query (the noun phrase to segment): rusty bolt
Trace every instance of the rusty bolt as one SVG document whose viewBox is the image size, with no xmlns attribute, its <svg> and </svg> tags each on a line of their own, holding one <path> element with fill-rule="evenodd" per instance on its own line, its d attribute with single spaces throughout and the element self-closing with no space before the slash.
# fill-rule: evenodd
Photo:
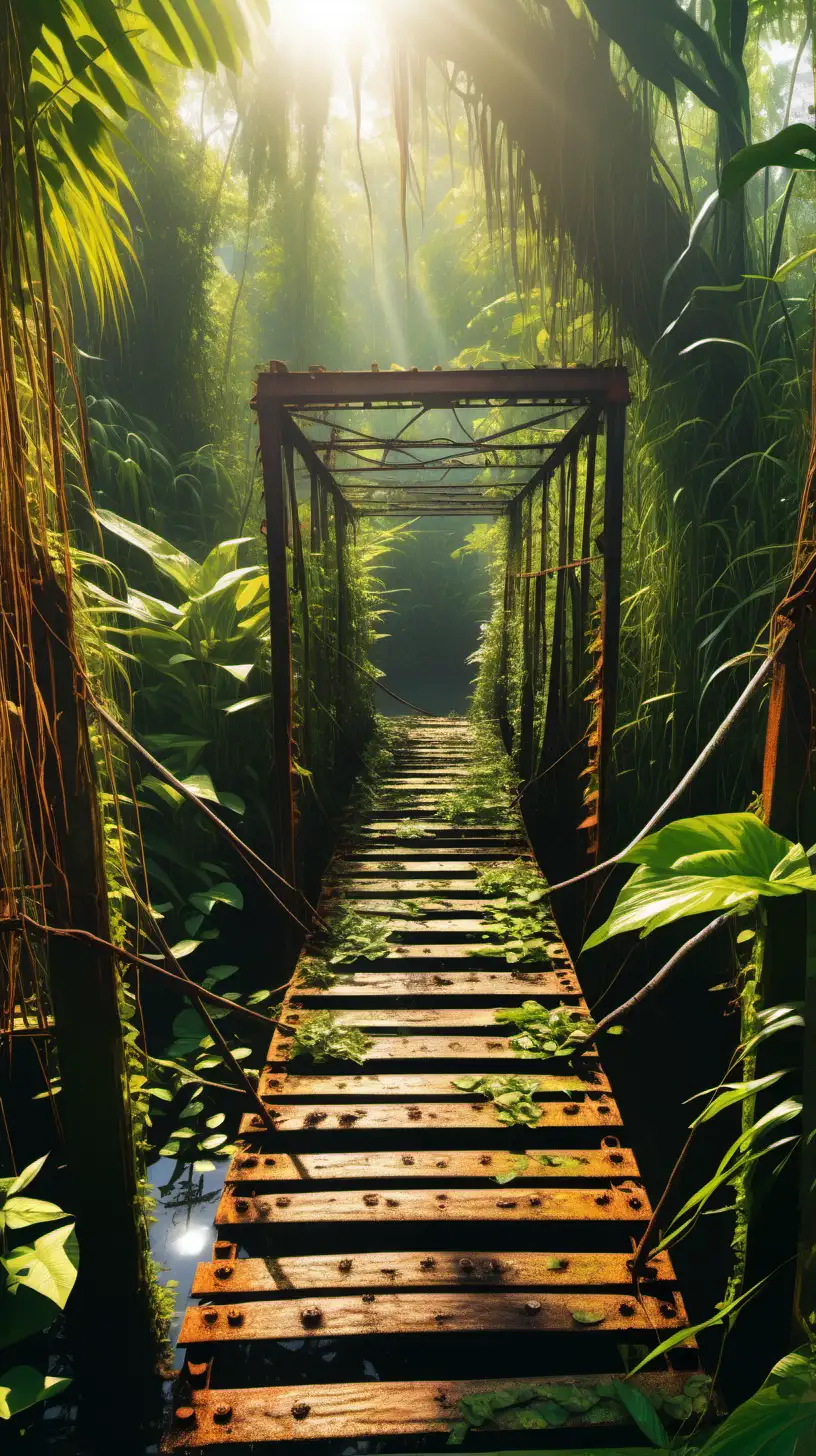
<svg viewBox="0 0 816 1456">
<path fill-rule="evenodd" d="M 312 1306 L 302 1309 L 300 1315 L 301 1321 L 305 1326 L 310 1327 L 316 1326 L 322 1323 L 322 1312 L 319 1307 Z"/>
<path fill-rule="evenodd" d="M 226 1280 L 233 1276 L 233 1267 L 228 1264 L 219 1264 L 215 1269 L 215 1277 L 220 1280 Z"/>
<path fill-rule="evenodd" d="M 276 1197 L 276 1207 L 284 1208 L 289 1206 L 292 1199 L 286 1196 Z"/>
<path fill-rule="evenodd" d="M 492 1157 L 489 1155 L 485 1155 L 480 1158 L 480 1165 L 485 1166 L 489 1166 L 492 1162 Z"/>
<path fill-rule="evenodd" d="M 264 1120 L 261 1116 L 256 1114 L 252 1116 L 251 1121 L 251 1125 L 257 1128 L 261 1128 L 265 1125 Z"/>
<path fill-rule="evenodd" d="M 635 1307 L 630 1303 L 624 1302 L 619 1305 L 619 1313 L 623 1316 L 629 1318 L 634 1316 L 635 1312 Z"/>
<path fill-rule="evenodd" d="M 264 1165 L 268 1167 L 275 1166 L 275 1158 L 270 1156 L 264 1156 Z"/>
<path fill-rule="evenodd" d="M 242 1197 L 234 1199 L 234 1207 L 237 1212 L 242 1213 L 246 1212 L 249 1207 L 249 1203 L 247 1199 Z"/>
<path fill-rule="evenodd" d="M 210 1307 L 203 1309 L 203 1319 L 206 1324 L 213 1324 L 217 1322 L 218 1317 L 218 1313 L 217 1309 Z"/>
<path fill-rule="evenodd" d="M 499 1208 L 515 1208 L 517 1205 L 517 1200 L 513 1199 L 498 1199 L 496 1206 Z"/>
<path fill-rule="evenodd" d="M 533 1316 L 539 1313 L 541 1309 L 541 1303 L 538 1301 L 532 1300 L 525 1303 L 524 1308 L 525 1313 L 531 1316 Z"/>
<path fill-rule="evenodd" d="M 302 1402 L 294 1405 L 291 1409 L 291 1413 L 294 1419 L 299 1421 L 304 1419 L 309 1415 L 311 1407 L 307 1404 Z"/>
<path fill-rule="evenodd" d="M 227 1313 L 228 1324 L 233 1327 L 241 1326 L 244 1320 L 244 1314 L 242 1310 L 235 1308 L 230 1308 Z"/>
<path fill-rule="evenodd" d="M 208 1362 L 187 1362 L 187 1374 L 191 1385 L 195 1388 L 199 1388 L 204 1385 L 206 1378 L 208 1367 Z"/>
<path fill-rule="evenodd" d="M 175 1419 L 177 1423 L 183 1426 L 193 1426 L 196 1422 L 196 1415 L 195 1410 L 191 1407 L 178 1407 L 175 1411 Z"/>
<path fill-rule="evenodd" d="M 413 1166 L 415 1161 L 414 1157 L 411 1155 L 403 1155 L 402 1160 L 403 1165 L 408 1166 Z"/>
<path fill-rule="evenodd" d="M 253 1168 L 257 1166 L 258 1158 L 254 1155 L 249 1155 L 241 1158 L 239 1165 L 242 1168 Z"/>
<path fill-rule="evenodd" d="M 629 1207 L 635 1210 L 639 1210 L 642 1206 L 642 1200 L 636 1197 L 630 1197 L 628 1201 Z"/>
<path fill-rule="evenodd" d="M 347 1272 L 351 1270 L 353 1261 L 349 1258 L 344 1258 L 339 1263 L 339 1270 L 342 1272 Z"/>
<path fill-rule="evenodd" d="M 473 1271 L 475 1266 L 473 1260 L 469 1258 L 464 1258 L 459 1260 L 459 1269 L 464 1272 L 468 1273 Z"/>
<path fill-rule="evenodd" d="M 379 1199 L 377 1195 L 372 1193 L 368 1193 L 363 1196 L 363 1203 L 370 1207 L 376 1206 L 379 1202 Z"/>
<path fill-rule="evenodd" d="M 596 1196 L 595 1201 L 598 1206 L 604 1206 L 609 1204 L 610 1200 L 609 1194 L 605 1193 Z"/>
<path fill-rule="evenodd" d="M 436 1259 L 428 1257 L 421 1260 L 420 1267 L 423 1269 L 432 1269 L 436 1267 Z"/>
<path fill-rule="evenodd" d="M 572 1116 L 577 1115 L 580 1109 L 578 1105 L 574 1103 L 565 1105 L 564 1110 L 565 1115 Z"/>
<path fill-rule="evenodd" d="M 446 1160 L 442 1159 L 437 1161 L 435 1166 L 438 1168 L 446 1168 L 448 1165 Z"/>
<path fill-rule="evenodd" d="M 362 1302 L 369 1304 L 375 1302 L 375 1295 L 372 1293 L 364 1293 L 362 1296 Z"/>
<path fill-rule="evenodd" d="M 221 1424 L 225 1424 L 231 1421 L 233 1412 L 231 1405 L 224 1403 L 214 1407 L 213 1412 L 213 1418 L 216 1423 Z"/>
<path fill-rule="evenodd" d="M 541 1198 L 537 1196 L 532 1196 L 529 1200 L 531 1206 L 535 1207 L 540 1206 L 541 1202 Z"/>
</svg>

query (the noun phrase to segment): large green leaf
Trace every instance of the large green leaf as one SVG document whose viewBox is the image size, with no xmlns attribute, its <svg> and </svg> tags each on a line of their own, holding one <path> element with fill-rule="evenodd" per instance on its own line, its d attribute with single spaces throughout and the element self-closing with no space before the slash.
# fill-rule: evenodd
<svg viewBox="0 0 816 1456">
<path fill-rule="evenodd" d="M 765 1383 L 757 1393 L 734 1411 L 706 1442 L 701 1456 L 809 1456 L 816 1448 L 816 1362 L 806 1347 L 787 1356 L 776 1365 Z"/>
<path fill-rule="evenodd" d="M 41 1373 L 29 1366 L 16 1366 L 0 1372 L 0 1419 L 7 1420 L 21 1411 L 61 1393 L 72 1383 L 69 1378 L 52 1377 Z"/>
<path fill-rule="evenodd" d="M 13 1294 L 21 1285 L 33 1290 L 63 1309 L 76 1281 L 79 1253 L 73 1223 L 41 1235 L 32 1245 L 17 1245 L 2 1262 L 8 1275 L 8 1293 Z"/>
<path fill-rule="evenodd" d="M 766 141 L 748 146 L 737 152 L 726 164 L 723 170 L 719 188 L 720 197 L 732 198 L 755 175 L 766 168 L 775 166 L 796 170 L 816 170 L 816 128 L 805 123 L 798 123 L 787 127 Z"/>
<path fill-rule="evenodd" d="M 8 1196 L 0 1209 L 0 1228 L 19 1229 L 43 1222 L 50 1222 L 65 1217 L 64 1211 L 58 1205 L 26 1196 Z"/>
<path fill-rule="evenodd" d="M 149 555 L 157 569 L 172 579 L 189 597 L 196 589 L 201 567 L 190 557 L 157 534 L 106 509 L 98 509 L 95 514 L 100 524 L 124 541 Z"/>
<path fill-rule="evenodd" d="M 608 920 L 587 939 L 585 950 L 603 943 L 614 935 L 636 930 L 645 936 L 660 926 L 691 915 L 745 912 L 753 907 L 760 896 L 781 896 L 816 890 L 816 882 L 804 848 L 771 831 L 754 816 L 745 812 L 680 819 L 651 835 L 620 858 L 639 867 L 621 892 Z"/>
</svg>

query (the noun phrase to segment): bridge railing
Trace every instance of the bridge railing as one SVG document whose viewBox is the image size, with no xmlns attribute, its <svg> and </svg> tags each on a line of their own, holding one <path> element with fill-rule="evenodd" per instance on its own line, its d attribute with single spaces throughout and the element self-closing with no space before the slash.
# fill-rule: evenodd
<svg viewBox="0 0 816 1456">
<path fill-rule="evenodd" d="M 595 859 L 601 851 L 604 815 L 610 795 L 612 746 L 616 713 L 619 664 L 625 405 L 591 406 L 567 433 L 545 464 L 508 505 L 501 647 L 495 706 L 506 742 L 524 782 L 523 803 L 528 811 L 542 800 L 580 830 L 579 856 Z"/>
<path fill-rule="evenodd" d="M 374 713 L 373 688 L 358 670 L 368 645 L 368 612 L 355 563 L 356 516 L 322 460 L 285 408 L 271 408 L 259 413 L 260 445 L 266 513 L 264 526 L 269 574 L 269 605 L 271 636 L 270 771 L 269 800 L 278 871 L 292 884 L 300 884 L 315 838 L 323 835 L 340 789 L 359 762 L 359 752 L 370 731 Z M 309 480 L 308 499 L 298 499 L 296 466 L 305 467 Z"/>
</svg>

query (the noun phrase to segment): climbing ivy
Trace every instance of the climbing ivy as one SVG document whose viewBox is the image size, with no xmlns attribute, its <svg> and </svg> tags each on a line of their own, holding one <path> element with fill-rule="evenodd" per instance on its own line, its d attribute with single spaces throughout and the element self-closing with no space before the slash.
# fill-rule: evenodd
<svg viewBox="0 0 816 1456">
<path fill-rule="evenodd" d="M 624 1411 L 654 1444 L 668 1446 L 669 1438 L 658 1415 L 658 1411 L 672 1421 L 684 1421 L 694 1414 L 703 1415 L 708 1408 L 711 1381 L 705 1374 L 695 1373 L 686 1381 L 681 1396 L 664 1396 L 658 1391 L 647 1395 L 634 1385 L 614 1380 L 583 1384 L 534 1384 L 467 1395 L 460 1399 L 457 1416 L 447 1441 L 448 1446 L 461 1446 L 471 1430 L 492 1427 L 515 1430 L 559 1428 L 574 1416 L 584 1417 L 587 1425 L 603 1424 L 620 1417 Z"/>
<path fill-rule="evenodd" d="M 495 1022 L 515 1024 L 521 1030 L 509 1040 L 513 1051 L 520 1057 L 560 1056 L 571 1055 L 584 1037 L 595 1027 L 591 1018 L 563 1004 L 549 1010 L 534 1000 L 526 1000 L 520 1006 L 497 1009 L 494 1016 Z"/>
<path fill-rule="evenodd" d="M 290 1060 L 305 1056 L 318 1064 L 328 1060 L 349 1061 L 362 1064 L 372 1044 L 372 1039 L 357 1029 L 340 1026 L 331 1012 L 321 1011 L 308 1016 L 299 1024 L 290 1044 Z"/>
<path fill-rule="evenodd" d="M 537 868 L 521 859 L 510 863 L 486 867 L 477 873 L 478 890 L 487 900 L 485 912 L 491 934 L 504 937 L 499 943 L 481 946 L 480 954 L 499 957 L 511 964 L 549 960 L 549 942 L 556 931 L 555 922 L 546 903 L 547 889 Z"/>
<path fill-rule="evenodd" d="M 437 810 L 437 818 L 457 824 L 479 823 L 500 827 L 518 827 L 519 820 L 507 808 L 508 802 L 512 799 L 515 787 L 511 764 L 496 731 L 484 723 L 476 726 L 476 750 L 464 776 L 457 787 L 441 797 Z"/>
<path fill-rule="evenodd" d="M 534 1100 L 534 1095 L 539 1086 L 537 1080 L 513 1075 L 507 1076 L 490 1075 L 482 1076 L 468 1076 L 453 1079 L 452 1085 L 458 1090 L 483 1095 L 492 1102 L 499 1122 L 507 1126 L 537 1126 L 542 1112 Z"/>
</svg>

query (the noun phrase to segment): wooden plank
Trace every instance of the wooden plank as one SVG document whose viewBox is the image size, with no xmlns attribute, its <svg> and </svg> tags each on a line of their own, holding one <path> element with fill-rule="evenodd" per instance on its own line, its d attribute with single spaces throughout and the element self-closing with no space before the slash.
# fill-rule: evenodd
<svg viewBox="0 0 816 1456">
<path fill-rule="evenodd" d="M 631 1257 L 625 1253 L 475 1252 L 464 1250 L 423 1252 L 372 1252 L 259 1259 L 231 1259 L 199 1264 L 192 1287 L 192 1296 L 226 1295 L 231 1298 L 247 1294 L 287 1294 L 318 1289 L 334 1290 L 462 1288 L 514 1288 L 545 1289 L 616 1286 L 624 1293 L 632 1290 Z M 668 1256 L 662 1253 L 651 1264 L 661 1282 L 672 1286 L 676 1281 Z"/>
<path fill-rule="evenodd" d="M 303 1153 L 295 1158 L 285 1153 L 252 1152 L 242 1151 L 233 1156 L 225 1179 L 229 1184 L 353 1180 L 399 1179 L 456 1178 L 487 1179 L 520 1168 L 520 1154 L 506 1149 L 470 1150 L 458 1149 L 416 1150 L 409 1153 L 393 1150 Z M 528 1168 L 517 1173 L 513 1185 L 569 1177 L 597 1179 L 640 1177 L 632 1150 L 615 1146 L 597 1148 L 542 1150 L 527 1150 Z M 549 1157 L 552 1163 L 540 1161 Z"/>
<path fill-rule="evenodd" d="M 325 1107 L 321 1102 L 310 1104 L 269 1104 L 267 1109 L 276 1122 L 277 1135 L 306 1132 L 324 1134 L 329 1132 L 380 1133 L 410 1132 L 435 1134 L 440 1131 L 480 1131 L 506 1137 L 506 1129 L 498 1123 L 492 1106 L 487 1101 L 461 1104 L 452 1101 L 435 1103 L 359 1103 L 349 1107 Z M 579 1102 L 542 1102 L 538 1129 L 617 1128 L 622 1125 L 619 1111 L 612 1097 L 606 1097 L 601 1101 L 585 1098 Z M 263 1131 L 264 1125 L 258 1114 L 242 1115 L 240 1130 L 241 1136 Z"/>
<path fill-rule="evenodd" d="M 382 1062 L 406 1062 L 421 1058 L 431 1062 L 465 1062 L 510 1065 L 517 1074 L 533 1076 L 536 1069 L 546 1065 L 552 1066 L 553 1058 L 548 1056 L 519 1058 L 509 1044 L 509 1036 L 497 1033 L 493 1038 L 464 1035 L 459 1037 L 439 1036 L 415 1037 L 410 1035 L 374 1037 L 372 1046 L 364 1054 L 364 1065 Z M 276 1032 L 268 1052 L 268 1062 L 283 1063 L 288 1060 L 290 1039 L 280 1032 Z"/>
<path fill-rule="evenodd" d="M 313 1190 L 274 1194 L 252 1194 L 237 1188 L 225 1188 L 214 1219 L 219 1229 L 260 1224 L 306 1224 L 370 1222 L 374 1218 L 378 1224 L 416 1222 L 464 1222 L 525 1223 L 552 1222 L 645 1223 L 652 1214 L 648 1199 L 643 1189 L 590 1187 L 483 1188 L 456 1185 L 442 1189 L 424 1188 Z"/>
<path fill-rule="evenodd" d="M 378 863 L 382 860 L 397 860 L 402 863 L 414 859 L 429 859 L 428 847 L 416 846 L 409 842 L 396 854 L 393 849 L 364 843 L 357 848 L 346 850 L 344 857 L 338 857 L 335 862 L 335 868 L 341 867 L 347 863 L 356 866 L 360 860 L 375 859 Z M 454 862 L 458 864 L 466 863 L 470 860 L 504 861 L 508 859 L 522 859 L 529 860 L 529 855 L 514 854 L 511 846 L 506 845 L 481 847 L 477 845 L 469 845 L 467 849 L 467 855 L 461 860 L 457 857 Z M 445 845 L 442 852 L 447 858 L 451 852 L 451 845 Z M 542 885 L 546 884 L 542 876 Z"/>
<path fill-rule="evenodd" d="M 470 1292 L 465 1295 L 441 1292 L 429 1300 L 425 1294 L 388 1293 L 372 1296 L 337 1295 L 321 1299 L 317 1318 L 313 1301 L 297 1299 L 247 1302 L 240 1307 L 241 1322 L 229 1322 L 226 1309 L 209 1306 L 210 1320 L 205 1320 L 205 1309 L 187 1308 L 178 1342 L 183 1346 L 192 1344 L 367 1335 L 472 1333 L 490 1331 L 576 1332 L 587 1334 L 614 1331 L 645 1333 L 676 1330 L 686 1322 L 681 1301 L 677 1299 L 672 1316 L 661 1312 L 669 1307 L 654 1297 L 624 1301 L 628 1311 L 622 1312 L 620 1295 L 603 1293 L 541 1293 L 530 1301 L 522 1294 Z M 584 1325 L 575 1314 L 601 1314 L 603 1320 L 594 1325 Z"/>
<path fill-rule="evenodd" d="M 341 889 L 348 897 L 365 892 L 377 893 L 399 891 L 409 894 L 447 889 L 460 894 L 472 891 L 474 895 L 482 894 L 476 876 L 456 875 L 445 879 L 380 877 L 364 879 L 350 876 L 341 883 L 332 884 L 330 880 L 326 888 L 335 893 Z"/>
<path fill-rule="evenodd" d="M 432 1007 L 428 1009 L 406 1009 L 388 1008 L 361 1010 L 338 1010 L 332 1014 L 339 1025 L 369 1028 L 373 1033 L 386 1034 L 405 1028 L 418 1028 L 430 1032 L 455 1029 L 470 1030 L 477 1028 L 493 1035 L 506 1036 L 515 1034 L 516 1027 L 508 1023 L 496 1023 L 493 1007 L 444 1009 Z M 296 1026 L 306 1017 L 313 1015 L 311 1011 L 300 1012 L 287 1009 L 285 1020 L 287 1024 Z M 576 1013 L 586 1014 L 588 1009 L 582 999 L 572 1002 L 571 1009 Z"/>
<path fill-rule="evenodd" d="M 359 876 L 365 874 L 381 874 L 387 869 L 390 874 L 449 875 L 477 874 L 481 870 L 500 861 L 503 857 L 494 855 L 486 856 L 482 862 L 477 857 L 465 858 L 428 858 L 426 850 L 401 858 L 393 857 L 386 853 L 380 858 L 374 857 L 344 860 L 339 858 L 332 863 L 332 874 L 338 878 L 348 875 Z M 513 857 L 506 856 L 507 861 Z"/>
<path fill-rule="evenodd" d="M 377 958 L 379 962 L 399 960 L 477 960 L 484 956 L 483 942 L 471 942 L 417 943 L 413 944 L 389 943 L 381 956 Z M 551 960 L 568 961 L 567 952 L 558 942 L 553 942 L 544 949 Z M 546 966 L 548 961 L 530 963 L 534 965 Z M 499 963 L 503 963 L 503 957 L 491 957 Z"/>
<path fill-rule="evenodd" d="M 305 1385 L 244 1389 L 212 1389 L 192 1392 L 190 1409 L 192 1423 L 175 1421 L 162 1443 L 162 1451 L 189 1450 L 191 1445 L 270 1444 L 277 1442 L 332 1439 L 345 1442 L 366 1437 L 444 1434 L 451 1429 L 460 1397 L 486 1391 L 531 1385 L 529 1380 L 504 1379 L 498 1371 L 494 1380 L 387 1382 Z M 635 1377 L 633 1383 L 646 1394 L 681 1395 L 689 1372 L 663 1372 Z M 592 1429 L 629 1424 L 620 1404 L 607 1402 L 593 1409 Z M 620 1377 L 610 1375 L 547 1378 L 546 1386 L 595 1384 Z M 502 1429 L 521 1428 L 511 1411 L 502 1415 Z M 586 1418 L 573 1414 L 562 1429 L 580 1427 Z"/>
<path fill-rule="evenodd" d="M 516 1026 L 495 1021 L 494 1006 L 449 1009 L 436 1006 L 422 1010 L 411 1008 L 403 1010 L 386 1007 L 374 1010 L 336 1010 L 332 1013 L 339 1026 L 367 1026 L 373 1034 L 383 1034 L 417 1026 L 428 1032 L 478 1029 L 500 1037 L 509 1037 L 516 1032 Z M 294 1010 L 287 1007 L 286 1018 L 287 1025 L 296 1026 L 306 1018 L 313 1015 L 312 1010 Z M 576 997 L 571 1004 L 571 1010 L 586 1016 L 587 1006 L 582 997 Z"/>
<path fill-rule="evenodd" d="M 404 913 L 406 899 L 428 916 L 454 911 L 461 915 L 472 915 L 476 919 L 491 902 L 483 897 L 463 898 L 439 888 L 436 894 L 413 897 L 406 893 L 379 900 L 368 895 L 348 891 L 345 884 L 326 888 L 321 901 L 322 908 L 330 914 L 335 902 L 340 899 L 345 903 L 353 902 L 354 913 L 391 916 Z"/>
<path fill-rule="evenodd" d="M 518 998 L 519 994 L 546 1001 L 565 996 L 579 994 L 579 983 L 571 971 L 540 971 L 525 967 L 512 971 L 454 970 L 438 973 L 429 966 L 423 966 L 406 973 L 390 970 L 343 972 L 339 981 L 331 987 L 318 989 L 302 985 L 296 974 L 291 993 L 299 1001 L 342 1000 L 353 997 L 387 998 L 410 997 L 493 997 L 497 1003 Z"/>
<path fill-rule="evenodd" d="M 453 1087 L 450 1076 L 430 1073 L 407 1073 L 393 1076 L 383 1075 L 310 1075 L 276 1074 L 271 1068 L 263 1068 L 259 1088 L 262 1096 L 281 1100 L 290 1098 L 364 1100 L 371 1098 L 463 1098 L 472 1096 Z M 579 1095 L 588 1089 L 607 1092 L 611 1089 L 604 1073 L 591 1069 L 583 1077 L 571 1073 L 537 1076 L 538 1088 L 537 1098 L 542 1100 L 565 1091 Z"/>
</svg>

